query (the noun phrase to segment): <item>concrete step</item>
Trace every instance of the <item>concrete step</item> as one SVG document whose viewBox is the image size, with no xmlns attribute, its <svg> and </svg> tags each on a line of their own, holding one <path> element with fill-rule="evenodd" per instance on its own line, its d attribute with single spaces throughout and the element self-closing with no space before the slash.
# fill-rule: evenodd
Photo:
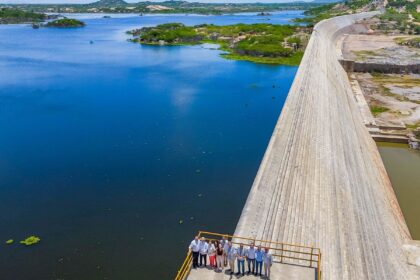
<svg viewBox="0 0 420 280">
<path fill-rule="evenodd" d="M 375 141 L 380 142 L 384 142 L 399 143 L 403 143 L 407 144 L 409 139 L 405 136 L 394 135 L 376 134 L 374 135 L 372 135 L 372 137 Z"/>
</svg>

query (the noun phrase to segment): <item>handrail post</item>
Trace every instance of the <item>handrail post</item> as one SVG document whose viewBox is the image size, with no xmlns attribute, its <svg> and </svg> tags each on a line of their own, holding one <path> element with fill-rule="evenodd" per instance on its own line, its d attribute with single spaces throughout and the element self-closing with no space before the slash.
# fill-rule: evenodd
<svg viewBox="0 0 420 280">
<path fill-rule="evenodd" d="M 281 244 L 281 251 L 280 262 L 283 263 L 283 255 L 284 251 L 283 248 L 284 250 L 283 246 L 285 245 Z"/>
<path fill-rule="evenodd" d="M 318 273 L 318 279 L 316 280 L 321 280 L 321 269 L 320 265 L 321 261 L 321 252 L 319 252 L 318 257 L 318 263 L 317 267 Z"/>
<path fill-rule="evenodd" d="M 310 263 L 310 267 L 312 267 L 313 259 L 313 252 L 314 248 L 311 248 Z"/>
</svg>

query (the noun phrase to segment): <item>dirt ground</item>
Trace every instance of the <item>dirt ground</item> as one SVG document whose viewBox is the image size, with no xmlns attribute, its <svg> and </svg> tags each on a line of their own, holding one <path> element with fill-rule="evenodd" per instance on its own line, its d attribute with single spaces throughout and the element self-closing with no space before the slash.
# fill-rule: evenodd
<svg viewBox="0 0 420 280">
<path fill-rule="evenodd" d="M 351 60 L 375 63 L 404 65 L 420 63 L 420 49 L 407 47 L 408 46 L 399 45 L 396 41 L 403 38 L 411 38 L 416 36 L 403 36 L 377 35 L 355 34 L 349 34 L 343 39 L 342 48 L 343 58 Z"/>
<path fill-rule="evenodd" d="M 420 75 L 413 74 L 403 75 L 397 74 L 359 73 L 355 73 L 355 76 L 358 81 L 377 123 L 383 125 L 404 125 L 412 129 L 420 127 Z"/>
</svg>

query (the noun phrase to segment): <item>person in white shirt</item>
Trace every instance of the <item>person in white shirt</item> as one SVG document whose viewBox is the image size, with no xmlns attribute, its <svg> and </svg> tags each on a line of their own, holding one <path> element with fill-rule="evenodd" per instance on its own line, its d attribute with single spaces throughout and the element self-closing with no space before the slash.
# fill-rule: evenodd
<svg viewBox="0 0 420 280">
<path fill-rule="evenodd" d="M 254 243 L 251 243 L 250 247 L 247 251 L 246 249 L 246 258 L 248 266 L 248 270 L 247 274 L 249 275 L 250 273 L 255 274 L 255 250 Z"/>
<path fill-rule="evenodd" d="M 198 266 L 199 248 L 199 244 L 200 242 L 198 236 L 196 236 L 194 240 L 191 243 L 189 247 L 189 249 L 192 253 L 192 257 L 193 261 L 192 260 L 193 268 L 197 268 Z"/>
<path fill-rule="evenodd" d="M 225 241 L 223 246 L 224 252 L 223 259 L 223 263 L 224 267 L 227 267 L 228 263 L 228 259 L 227 255 L 229 247 L 229 245 L 230 241 Z"/>
<path fill-rule="evenodd" d="M 269 251 L 269 248 L 266 247 L 263 255 L 263 259 L 265 275 L 268 280 L 270 277 L 270 272 L 273 261 L 273 259 L 272 255 Z"/>
<path fill-rule="evenodd" d="M 213 241 L 210 241 L 209 244 L 207 253 L 209 257 L 210 266 L 213 267 L 217 266 L 216 265 L 215 259 L 216 257 L 216 248 Z"/>
<path fill-rule="evenodd" d="M 199 243 L 199 247 L 200 261 L 200 268 L 203 264 L 203 259 L 204 261 L 204 267 L 208 266 L 207 265 L 207 258 L 208 244 L 205 239 L 206 238 L 202 237 Z"/>
</svg>

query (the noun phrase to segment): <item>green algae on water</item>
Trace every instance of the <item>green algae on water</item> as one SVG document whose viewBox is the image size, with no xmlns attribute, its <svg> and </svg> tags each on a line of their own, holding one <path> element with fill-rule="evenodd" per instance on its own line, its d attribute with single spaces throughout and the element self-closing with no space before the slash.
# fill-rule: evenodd
<svg viewBox="0 0 420 280">
<path fill-rule="evenodd" d="M 36 236 L 30 236 L 28 237 L 24 240 L 20 241 L 20 243 L 26 245 L 26 246 L 30 246 L 36 244 L 40 242 L 40 238 Z"/>
<path fill-rule="evenodd" d="M 10 244 L 14 243 L 14 240 L 12 239 L 7 240 L 5 243 L 8 245 L 12 245 Z"/>
</svg>

